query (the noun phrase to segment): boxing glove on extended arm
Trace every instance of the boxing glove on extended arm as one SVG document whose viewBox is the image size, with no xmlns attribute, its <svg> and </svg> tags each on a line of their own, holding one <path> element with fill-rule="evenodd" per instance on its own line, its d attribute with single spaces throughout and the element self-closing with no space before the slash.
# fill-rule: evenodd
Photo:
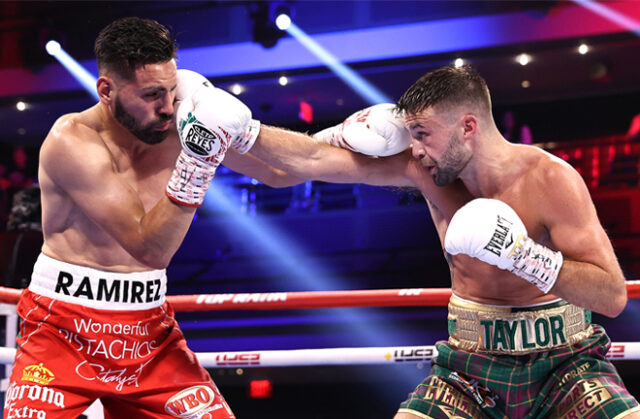
<svg viewBox="0 0 640 419">
<path fill-rule="evenodd" d="M 386 103 L 372 106 L 355 113 L 349 117 L 341 124 L 323 130 L 313 135 L 314 139 L 342 148 L 368 155 L 377 156 L 389 156 L 399 153 L 408 148 L 411 142 L 410 132 L 405 128 L 402 116 L 396 113 L 393 104 Z"/>
<path fill-rule="evenodd" d="M 445 237 L 445 250 L 453 255 L 462 253 L 476 258 L 502 269 L 508 270 L 532 283 L 545 293 L 548 293 L 555 283 L 563 262 L 562 254 L 537 243 L 528 237 L 526 228 L 519 217 L 511 207 L 502 201 L 492 199 L 480 198 L 471 201 L 458 210 L 450 221 Z"/>
<path fill-rule="evenodd" d="M 176 96 L 180 102 L 176 114 L 176 124 L 182 148 L 177 160 L 176 165 L 166 189 L 167 196 L 176 203 L 189 206 L 201 206 L 205 193 L 215 173 L 217 166 L 221 163 L 230 144 L 237 143 L 252 128 L 251 112 L 242 102 L 223 90 L 207 86 L 204 82 L 198 81 L 185 87 L 180 86 L 181 78 Z M 198 78 L 190 77 L 189 81 L 193 82 Z M 187 93 L 190 96 L 179 96 Z"/>
</svg>

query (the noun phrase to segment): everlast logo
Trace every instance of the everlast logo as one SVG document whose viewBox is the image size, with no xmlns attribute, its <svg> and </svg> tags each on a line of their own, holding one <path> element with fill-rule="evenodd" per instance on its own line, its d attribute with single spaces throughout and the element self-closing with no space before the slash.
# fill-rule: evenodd
<svg viewBox="0 0 640 419">
<path fill-rule="evenodd" d="M 496 228 L 488 244 L 483 248 L 486 250 L 498 256 L 501 256 L 501 250 L 510 246 L 513 240 L 510 234 L 511 226 L 514 224 L 502 216 L 497 215 L 497 221 Z M 505 243 L 506 240 L 508 240 L 506 244 Z"/>
<path fill-rule="evenodd" d="M 188 149 L 197 155 L 205 157 L 210 155 L 217 143 L 219 148 L 219 141 L 215 134 L 202 125 L 192 124 L 189 128 L 189 130 L 185 139 L 185 144 Z"/>
<path fill-rule="evenodd" d="M 148 281 L 121 280 L 115 279 L 109 282 L 102 278 L 98 279 L 97 289 L 93 289 L 91 279 L 87 276 L 82 278 L 76 290 L 72 295 L 70 290 L 77 279 L 69 273 L 60 270 L 57 281 L 55 292 L 61 294 L 84 298 L 91 300 L 110 302 L 135 303 L 150 303 L 161 299 L 160 293 L 162 284 L 160 279 L 156 279 Z"/>
</svg>

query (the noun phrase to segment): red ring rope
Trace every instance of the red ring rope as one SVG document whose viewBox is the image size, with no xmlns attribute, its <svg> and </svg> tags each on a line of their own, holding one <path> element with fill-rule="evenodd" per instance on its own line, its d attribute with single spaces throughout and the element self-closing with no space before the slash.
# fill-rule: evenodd
<svg viewBox="0 0 640 419">
<path fill-rule="evenodd" d="M 227 310 L 233 309 L 240 310 L 302 309 L 307 308 L 364 307 L 419 306 L 447 306 L 452 289 L 446 288 L 411 288 L 404 289 L 333 291 L 282 292 L 260 293 L 202 294 L 194 295 L 166 296 L 176 312 Z M 0 287 L 0 303 L 17 304 L 22 290 Z M 627 281 L 628 298 L 640 298 L 640 280 Z"/>
</svg>

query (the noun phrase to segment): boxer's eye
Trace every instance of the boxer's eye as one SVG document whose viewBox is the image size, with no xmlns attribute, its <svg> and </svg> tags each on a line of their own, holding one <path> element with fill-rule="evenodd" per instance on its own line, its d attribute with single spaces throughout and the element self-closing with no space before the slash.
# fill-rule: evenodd
<svg viewBox="0 0 640 419">
<path fill-rule="evenodd" d="M 155 100 L 161 97 L 165 94 L 166 94 L 167 90 L 163 88 L 153 88 L 155 89 L 150 89 L 145 91 L 142 93 L 142 97 L 144 100 L 151 101 Z"/>
<path fill-rule="evenodd" d="M 422 142 L 426 140 L 430 135 L 429 133 L 425 132 L 417 132 L 415 137 L 417 140 Z"/>
</svg>

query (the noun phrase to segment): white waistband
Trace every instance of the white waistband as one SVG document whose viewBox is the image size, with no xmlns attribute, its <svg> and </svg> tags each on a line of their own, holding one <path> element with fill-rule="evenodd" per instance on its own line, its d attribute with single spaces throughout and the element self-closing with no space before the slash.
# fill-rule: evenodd
<svg viewBox="0 0 640 419">
<path fill-rule="evenodd" d="M 166 292 L 166 270 L 153 270 L 141 272 L 125 273 L 109 272 L 63 262 L 47 256 L 41 253 L 35 263 L 29 289 L 35 293 L 58 300 L 87 307 L 106 310 L 144 310 L 158 307 L 164 304 Z"/>
</svg>

